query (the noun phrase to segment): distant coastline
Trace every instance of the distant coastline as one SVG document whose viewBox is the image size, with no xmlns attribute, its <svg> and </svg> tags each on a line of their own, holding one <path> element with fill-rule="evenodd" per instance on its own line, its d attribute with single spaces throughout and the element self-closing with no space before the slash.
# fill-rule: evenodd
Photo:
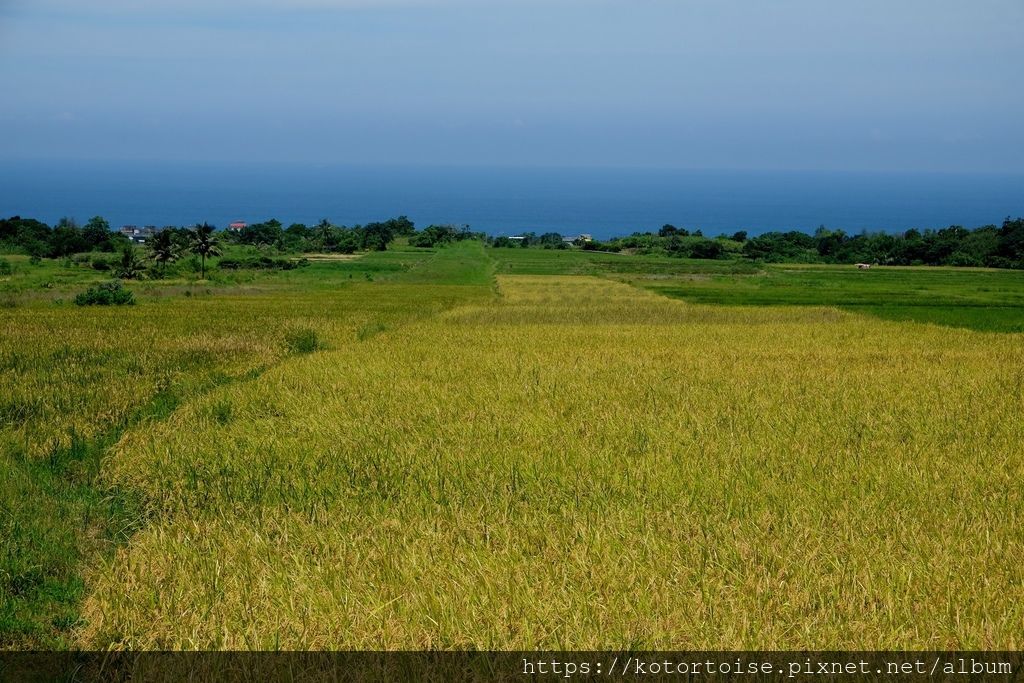
<svg viewBox="0 0 1024 683">
<path fill-rule="evenodd" d="M 710 235 L 745 231 L 752 236 L 773 231 L 813 232 L 821 225 L 854 233 L 861 231 L 899 233 L 909 229 L 940 229 L 951 225 L 980 226 L 1024 213 L 1024 175 L 996 174 L 745 171 L 648 169 L 494 168 L 207 164 L 136 162 L 4 162 L 0 162 L 0 216 L 22 215 L 54 224 L 66 216 L 83 223 L 96 214 L 104 216 L 113 225 L 186 225 L 205 220 L 222 227 L 240 219 L 251 223 L 274 218 L 285 224 L 313 224 L 325 218 L 338 225 L 356 225 L 404 213 L 419 225 L 458 224 L 495 236 L 533 232 L 588 233 L 599 239 L 657 230 L 666 222 Z"/>
</svg>

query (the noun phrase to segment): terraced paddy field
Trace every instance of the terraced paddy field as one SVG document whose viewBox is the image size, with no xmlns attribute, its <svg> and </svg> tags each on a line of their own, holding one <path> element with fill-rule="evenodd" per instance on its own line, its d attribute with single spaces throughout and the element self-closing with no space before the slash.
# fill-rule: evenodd
<svg viewBox="0 0 1024 683">
<path fill-rule="evenodd" d="M 893 320 L 926 322 L 988 331 L 1024 332 L 1024 275 L 1018 271 L 987 269 L 908 267 L 878 267 L 864 272 L 848 266 L 768 265 L 762 273 L 749 277 L 727 275 L 704 279 L 677 280 L 648 278 L 643 284 L 661 293 L 699 303 L 739 305 L 828 305 Z"/>
<path fill-rule="evenodd" d="M 488 250 L 467 242 L 434 252 L 376 255 L 254 281 L 245 295 L 228 285 L 203 297 L 158 297 L 104 315 L 33 300 L 4 315 L 4 354 L 45 353 L 47 348 L 117 349 L 117 340 L 149 320 L 151 355 L 131 366 L 116 353 L 82 359 L 83 371 L 30 384 L 43 409 L 67 396 L 67 422 L 38 418 L 6 423 L 5 465 L 22 487 L 4 491 L 6 535 L 2 636 L 7 643 L 98 648 L 457 648 L 834 649 L 1021 648 L 1024 615 L 1024 335 L 994 324 L 938 324 L 886 319 L 815 291 L 806 301 L 699 302 L 700 287 L 758 289 L 741 278 L 771 277 L 756 267 L 612 255 L 559 257 L 532 250 Z M 920 272 L 924 287 L 1014 305 L 1020 276 L 927 269 L 873 290 L 882 305 Z M 96 419 L 96 406 L 120 406 L 131 386 L 141 387 L 133 403 L 158 407 Z M 9 387 L 47 374 L 26 361 L 3 372 Z M 293 349 L 287 341 L 292 330 L 314 330 L 316 348 Z M 366 280 L 374 258 L 403 265 Z M 46 561 L 62 548 L 70 555 L 57 573 Z M 66 440 L 67 424 L 87 437 Z M 187 351 L 212 361 L 189 365 Z M 45 334 L 46 325 L 64 325 L 59 336 Z M 75 525 L 50 521 L 56 509 Z M 148 380 L 172 371 L 171 383 Z"/>
</svg>

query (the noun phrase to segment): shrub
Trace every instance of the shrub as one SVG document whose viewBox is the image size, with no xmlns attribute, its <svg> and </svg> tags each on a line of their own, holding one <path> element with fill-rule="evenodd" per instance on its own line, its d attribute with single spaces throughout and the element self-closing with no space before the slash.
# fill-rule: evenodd
<svg viewBox="0 0 1024 683">
<path fill-rule="evenodd" d="M 136 279 L 140 277 L 143 272 L 143 265 L 133 245 L 127 245 L 123 250 L 120 258 L 116 265 L 116 267 L 118 277 L 126 279 Z"/>
<path fill-rule="evenodd" d="M 722 244 L 717 241 L 704 239 L 694 243 L 691 247 L 690 253 L 691 258 L 702 259 L 715 259 L 722 258 L 725 254 L 725 250 Z"/>
<path fill-rule="evenodd" d="M 120 281 L 113 281 L 96 285 L 78 294 L 75 298 L 75 303 L 80 306 L 93 305 L 134 305 L 134 294 L 129 290 L 124 288 Z"/>
<path fill-rule="evenodd" d="M 194 273 L 200 272 L 202 268 L 202 264 L 198 256 L 193 255 L 180 262 L 186 269 Z"/>
<path fill-rule="evenodd" d="M 308 265 L 309 261 L 305 258 L 294 260 L 286 258 L 272 258 L 268 256 L 260 256 L 249 258 L 224 258 L 219 261 L 218 267 L 223 270 L 254 269 L 275 270 L 290 270 Z"/>
<path fill-rule="evenodd" d="M 11 264 L 8 260 L 0 258 L 0 276 L 7 276 L 12 274 L 13 270 Z"/>
<path fill-rule="evenodd" d="M 958 251 L 950 255 L 946 260 L 946 264 L 951 266 L 970 267 L 979 267 L 984 265 L 981 259 L 974 255 L 962 251 Z"/>
<path fill-rule="evenodd" d="M 285 344 L 290 353 L 311 353 L 321 348 L 321 344 L 315 331 L 309 328 L 300 328 L 287 331 L 285 335 Z"/>
</svg>

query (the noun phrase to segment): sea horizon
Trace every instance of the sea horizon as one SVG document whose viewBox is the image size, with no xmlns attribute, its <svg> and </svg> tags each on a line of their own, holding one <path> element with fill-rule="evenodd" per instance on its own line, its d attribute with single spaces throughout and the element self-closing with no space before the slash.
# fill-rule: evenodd
<svg viewBox="0 0 1024 683">
<path fill-rule="evenodd" d="M 710 236 L 744 230 L 753 235 L 776 230 L 814 231 L 820 225 L 849 232 L 902 232 L 910 228 L 938 229 L 952 225 L 978 227 L 1024 213 L 1024 174 L 1004 172 L 699 169 L 655 167 L 615 167 L 352 164 L 241 162 L 0 160 L 0 217 L 18 215 L 54 223 L 65 216 L 83 223 L 95 214 L 105 217 L 115 229 L 123 225 L 188 225 L 205 220 L 221 228 L 236 220 L 252 223 L 274 218 L 284 223 L 314 223 L 325 218 L 338 225 L 355 225 L 405 214 L 421 228 L 431 224 L 469 225 L 471 229 L 498 236 L 530 232 L 590 233 L 598 239 L 655 230 L 668 223 Z"/>
</svg>

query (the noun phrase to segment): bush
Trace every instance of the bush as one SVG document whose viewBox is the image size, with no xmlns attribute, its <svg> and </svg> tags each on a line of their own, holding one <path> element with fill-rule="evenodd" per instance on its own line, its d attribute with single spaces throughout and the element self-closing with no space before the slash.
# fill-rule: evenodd
<svg viewBox="0 0 1024 683">
<path fill-rule="evenodd" d="M 96 285 L 78 294 L 75 298 L 75 303 L 80 306 L 93 305 L 134 305 L 134 294 L 129 290 L 124 288 L 120 282 L 114 281 Z"/>
<path fill-rule="evenodd" d="M 691 247 L 690 254 L 691 258 L 702 259 L 717 259 L 725 256 L 725 248 L 720 242 L 712 240 L 704 239 L 694 243 Z"/>
<path fill-rule="evenodd" d="M 91 267 L 98 271 L 109 271 L 112 266 L 109 260 L 99 257 L 95 257 L 91 262 Z"/>
<path fill-rule="evenodd" d="M 180 262 L 186 269 L 194 273 L 198 273 L 202 271 L 202 266 L 200 258 L 194 255 L 184 259 Z"/>
<path fill-rule="evenodd" d="M 971 254 L 960 251 L 958 251 L 949 256 L 946 260 L 946 264 L 951 266 L 968 267 L 980 267 L 984 265 L 981 259 Z"/>
<path fill-rule="evenodd" d="M 296 260 L 285 258 L 273 258 L 266 256 L 248 258 L 224 258 L 219 261 L 218 267 L 223 270 L 256 269 L 273 270 L 271 269 L 284 270 L 290 270 L 306 266 L 310 263 L 307 258 L 303 258 Z"/>
<path fill-rule="evenodd" d="M 321 344 L 315 331 L 308 328 L 302 328 L 287 331 L 285 335 L 285 345 L 291 353 L 311 353 L 321 348 Z"/>
<path fill-rule="evenodd" d="M 12 274 L 13 270 L 11 263 L 8 260 L 0 258 L 0 276 L 7 276 Z"/>
</svg>

